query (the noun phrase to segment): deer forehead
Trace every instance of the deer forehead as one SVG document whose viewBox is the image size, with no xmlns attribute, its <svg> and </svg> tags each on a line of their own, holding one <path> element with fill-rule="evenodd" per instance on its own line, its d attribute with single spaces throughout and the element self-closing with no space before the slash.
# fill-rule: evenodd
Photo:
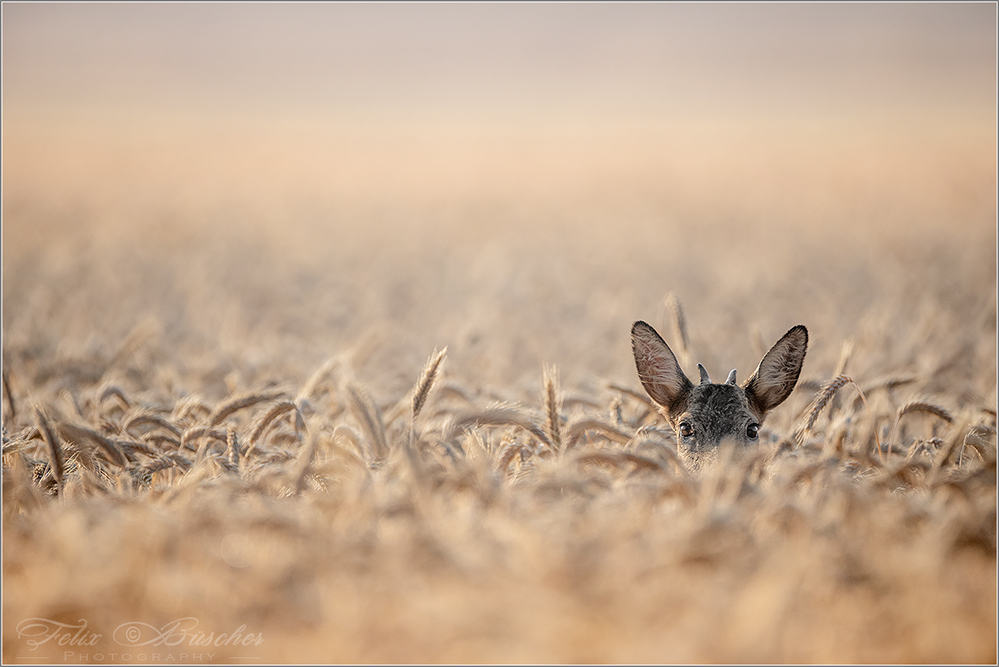
<svg viewBox="0 0 999 667">
<path fill-rule="evenodd" d="M 679 412 L 671 416 L 675 421 L 688 414 L 694 425 L 707 433 L 724 435 L 730 430 L 743 428 L 747 419 L 762 421 L 762 417 L 753 410 L 744 389 L 736 385 L 708 383 L 694 386 L 690 391 L 686 401 Z"/>
</svg>

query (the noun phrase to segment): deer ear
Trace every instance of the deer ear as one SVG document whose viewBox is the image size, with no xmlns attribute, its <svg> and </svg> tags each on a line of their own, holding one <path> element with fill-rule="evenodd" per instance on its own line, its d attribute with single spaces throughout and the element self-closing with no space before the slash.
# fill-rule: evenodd
<svg viewBox="0 0 999 667">
<path fill-rule="evenodd" d="M 754 373 L 743 385 L 750 403 L 756 407 L 762 415 L 766 413 L 787 399 L 798 380 L 807 348 L 808 338 L 807 329 L 801 324 L 790 329 L 765 355 Z"/>
<path fill-rule="evenodd" d="M 669 410 L 686 396 L 693 386 L 680 367 L 673 353 L 654 328 L 641 320 L 633 325 L 631 333 L 633 351 L 640 381 L 653 401 Z"/>
</svg>

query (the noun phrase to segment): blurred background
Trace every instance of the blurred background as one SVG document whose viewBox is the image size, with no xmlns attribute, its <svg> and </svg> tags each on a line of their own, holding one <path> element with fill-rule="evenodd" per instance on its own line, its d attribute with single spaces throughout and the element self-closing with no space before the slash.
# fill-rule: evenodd
<svg viewBox="0 0 999 667">
<path fill-rule="evenodd" d="M 3 361 L 37 384 L 87 380 L 86 360 L 110 360 L 128 337 L 147 331 L 149 362 L 161 391 L 225 393 L 226 385 L 304 378 L 329 355 L 350 349 L 358 372 L 384 400 L 409 387 L 433 348 L 449 345 L 449 370 L 475 385 L 495 385 L 516 398 L 537 392 L 543 361 L 557 364 L 568 386 L 586 386 L 597 378 L 633 382 L 627 331 L 635 318 L 665 326 L 664 294 L 676 293 L 686 310 L 698 359 L 722 377 L 734 365 L 747 377 L 764 349 L 797 322 L 813 331 L 805 375 L 828 376 L 846 339 L 867 334 L 884 341 L 869 360 L 870 372 L 919 364 L 920 352 L 968 327 L 983 345 L 965 350 L 960 371 L 995 364 L 996 119 L 996 5 L 989 3 L 397 4 L 3 3 Z M 992 369 L 974 383 L 983 392 L 996 379 Z"/>
</svg>

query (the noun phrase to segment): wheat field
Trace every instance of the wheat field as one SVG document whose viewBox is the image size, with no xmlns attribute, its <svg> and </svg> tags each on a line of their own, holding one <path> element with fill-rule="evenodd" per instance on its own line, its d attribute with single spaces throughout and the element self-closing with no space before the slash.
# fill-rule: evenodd
<svg viewBox="0 0 999 667">
<path fill-rule="evenodd" d="M 700 87 L 698 75 L 672 81 L 687 101 L 675 107 L 654 96 L 640 57 L 659 23 L 714 21 L 710 5 L 422 6 L 422 11 L 459 12 L 460 39 L 425 19 L 446 46 L 406 59 L 394 50 L 340 83 L 352 102 L 305 98 L 308 79 L 265 79 L 275 99 L 242 98 L 258 81 L 225 58 L 183 12 L 207 11 L 204 25 L 241 11 L 233 40 L 248 39 L 259 11 L 279 56 L 314 36 L 275 6 L 4 5 L 3 162 L 3 663 L 572 663 L 890 662 L 991 663 L 996 662 L 996 138 L 994 5 L 886 5 L 855 25 L 877 25 L 898 39 L 864 52 L 877 30 L 854 34 L 866 62 L 826 62 L 802 36 L 800 64 L 750 45 L 729 22 L 722 42 L 740 56 L 739 87 L 705 45 L 703 70 L 718 86 Z M 725 453 L 718 465 L 695 477 L 678 462 L 674 435 L 638 383 L 628 333 L 637 318 L 655 325 L 692 378 L 700 361 L 717 381 L 735 367 L 744 380 L 784 330 L 804 323 L 811 341 L 797 388 L 764 424 L 758 450 Z M 113 17 L 140 31 L 156 23 L 140 12 L 171 12 L 195 59 L 162 65 L 155 34 L 94 47 Z M 357 44 L 380 44 L 396 15 L 362 5 L 299 5 L 299 12 L 340 12 L 363 27 Z M 800 5 L 787 25 L 828 48 L 840 39 Z M 586 49 L 607 42 L 627 55 L 632 78 L 608 75 Z M 725 6 L 766 36 L 782 6 Z M 528 46 L 509 72 L 485 56 L 512 34 Z M 909 39 L 950 59 L 895 60 Z M 551 38 L 581 61 L 570 65 L 542 47 Z M 549 32 L 528 32 L 514 12 L 530 12 Z M 389 78 L 387 62 L 426 86 Z M 233 69 L 216 91 L 214 62 Z"/>
</svg>

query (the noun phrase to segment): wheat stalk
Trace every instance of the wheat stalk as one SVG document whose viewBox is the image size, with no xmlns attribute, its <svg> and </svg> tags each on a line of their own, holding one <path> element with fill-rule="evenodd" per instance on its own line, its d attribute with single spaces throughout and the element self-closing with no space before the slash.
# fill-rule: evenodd
<svg viewBox="0 0 999 667">
<path fill-rule="evenodd" d="M 497 457 L 495 468 L 502 476 L 506 475 L 511 462 L 524 447 L 522 443 L 511 441 L 504 447 L 500 451 Z"/>
<path fill-rule="evenodd" d="M 369 451 L 369 462 L 384 460 L 388 452 L 388 447 L 384 423 L 381 416 L 381 412 L 368 395 L 359 387 L 348 383 L 347 390 L 351 410 L 365 433 Z"/>
<path fill-rule="evenodd" d="M 123 432 L 134 437 L 139 437 L 130 431 L 133 427 L 144 425 L 152 425 L 168 431 L 174 435 L 179 437 L 182 431 L 177 427 L 164 418 L 152 412 L 145 408 L 138 408 L 131 416 L 127 418 L 122 427 Z"/>
<path fill-rule="evenodd" d="M 562 446 L 561 423 L 562 398 L 559 386 L 559 380 L 557 370 L 554 366 L 545 366 L 543 372 L 543 383 L 544 387 L 543 404 L 546 432 L 553 448 L 556 452 L 561 450 Z"/>
<path fill-rule="evenodd" d="M 4 395 L 7 397 L 8 403 L 10 408 L 9 413 L 4 415 L 3 424 L 6 425 L 13 422 L 16 417 L 16 406 L 13 394 L 10 387 L 9 374 L 5 364 L 2 370 L 2 383 Z"/>
<path fill-rule="evenodd" d="M 207 416 L 211 413 L 211 408 L 207 406 L 200 395 L 196 394 L 191 394 L 179 402 L 175 407 L 173 413 L 173 418 L 177 420 L 182 420 L 186 418 L 194 412 L 200 412 Z"/>
<path fill-rule="evenodd" d="M 304 488 L 306 478 L 315 456 L 318 446 L 318 436 L 315 433 L 308 438 L 306 446 L 301 449 L 293 476 L 293 494 L 296 495 L 300 494 Z"/>
<path fill-rule="evenodd" d="M 126 466 L 129 462 L 126 457 L 120 450 L 113 441 L 99 433 L 85 427 L 67 423 L 62 423 L 58 425 L 58 429 L 65 439 L 70 440 L 88 440 L 102 449 L 112 462 L 120 466 Z"/>
<path fill-rule="evenodd" d="M 365 463 L 364 447 L 358 434 L 350 427 L 344 424 L 339 424 L 332 429 L 331 442 L 341 448 L 342 450 L 347 451 L 361 463 Z M 348 450 L 339 443 L 341 439 L 346 440 L 350 443 L 352 449 Z"/>
<path fill-rule="evenodd" d="M 113 396 L 119 399 L 120 402 L 126 410 L 131 407 L 131 403 L 126 396 L 124 391 L 120 386 L 114 385 L 104 385 L 99 392 L 98 403 L 102 405 L 109 398 Z"/>
<path fill-rule="evenodd" d="M 918 400 L 913 400 L 899 407 L 896 413 L 896 420 L 907 414 L 915 412 L 922 412 L 934 415 L 938 417 L 949 424 L 954 422 L 954 418 L 950 412 L 941 406 L 924 401 Z"/>
<path fill-rule="evenodd" d="M 900 421 L 903 416 L 916 412 L 921 412 L 937 416 L 938 417 L 949 424 L 953 423 L 954 419 L 950 412 L 938 405 L 921 400 L 910 400 L 898 408 L 888 437 L 888 446 L 889 452 L 891 451 Z"/>
<path fill-rule="evenodd" d="M 634 399 L 643 404 L 652 412 L 657 413 L 659 408 L 648 396 L 648 395 L 614 383 L 607 383 L 607 388 L 625 395 Z"/>
<path fill-rule="evenodd" d="M 533 420 L 518 410 L 508 406 L 496 406 L 482 411 L 470 412 L 459 415 L 446 430 L 443 440 L 447 442 L 451 441 L 464 429 L 471 426 L 498 426 L 507 425 L 516 426 L 525 430 L 533 436 L 541 443 L 552 449 L 552 444 L 543 429 Z"/>
<path fill-rule="evenodd" d="M 631 441 L 633 438 L 623 431 L 601 420 L 593 418 L 584 418 L 572 424 L 568 430 L 565 449 L 569 449 L 575 446 L 577 442 L 585 432 L 591 430 L 598 431 L 603 434 L 606 438 L 614 442 L 625 445 Z"/>
<path fill-rule="evenodd" d="M 227 451 L 229 458 L 229 463 L 238 474 L 240 457 L 240 450 L 238 441 L 235 430 L 232 426 L 228 426 L 226 435 Z"/>
<path fill-rule="evenodd" d="M 157 457 L 157 452 L 146 444 L 141 442 L 134 441 L 114 440 L 112 442 L 117 449 L 121 451 L 130 462 L 136 461 L 134 454 L 138 452 L 150 457 Z M 179 445 L 179 441 L 170 438 L 171 441 Z"/>
<path fill-rule="evenodd" d="M 60 442 L 56 434 L 53 430 L 43 410 L 36 405 L 32 405 L 33 411 L 38 430 L 47 446 L 50 457 L 50 466 L 54 477 L 59 487 L 63 484 L 64 467 L 63 455 Z"/>
<path fill-rule="evenodd" d="M 795 438 L 800 445 L 805 432 L 810 431 L 819 415 L 839 389 L 848 384 L 852 384 L 856 389 L 869 415 L 873 420 L 873 415 L 862 389 L 850 376 L 839 374 L 827 383 L 814 399 L 808 410 L 808 415 L 805 425 L 797 430 Z M 883 463 L 883 454 L 880 440 L 876 427 L 873 432 L 878 448 L 879 457 Z M 844 354 L 845 359 L 849 354 Z"/>
<path fill-rule="evenodd" d="M 414 422 L 420 413 L 426 402 L 431 389 L 436 379 L 447 352 L 446 346 L 439 352 L 435 352 L 429 359 L 414 389 L 412 404 L 412 418 Z"/>
<path fill-rule="evenodd" d="M 808 409 L 806 422 L 801 430 L 802 433 L 811 430 L 818 416 L 840 388 L 853 380 L 845 375 L 838 375 L 831 380 L 824 384 L 822 388 L 814 398 Z"/>
<path fill-rule="evenodd" d="M 249 440 L 251 448 L 256 444 L 272 422 L 282 415 L 292 410 L 297 410 L 295 403 L 289 400 L 283 400 L 277 402 L 265 413 L 255 421 L 250 433 Z"/>
<path fill-rule="evenodd" d="M 691 362 L 691 353 L 689 335 L 685 315 L 680 300 L 673 292 L 668 292 L 664 298 L 664 304 L 671 316 L 670 320 L 671 322 L 672 336 L 677 349 L 675 351 L 679 354 L 682 366 L 688 366 Z"/>
<path fill-rule="evenodd" d="M 852 339 L 848 339 L 843 342 L 840 357 L 837 363 L 833 376 L 837 377 L 845 375 L 847 367 L 853 355 L 855 345 L 855 341 Z"/>
<path fill-rule="evenodd" d="M 636 469 L 646 469 L 661 472 L 666 470 L 665 466 L 659 461 L 633 452 L 625 451 L 601 450 L 588 450 L 577 453 L 572 461 L 579 464 L 594 463 L 605 463 L 617 467 L 623 467 L 628 464 L 634 464 Z"/>
<path fill-rule="evenodd" d="M 212 412 L 209 417 L 209 426 L 213 427 L 219 424 L 229 416 L 237 411 L 260 403 L 276 399 L 284 395 L 284 391 L 271 391 L 273 392 L 252 393 L 237 395 L 233 396 L 219 404 Z"/>
<path fill-rule="evenodd" d="M 341 355 L 333 355 L 326 360 L 311 376 L 296 396 L 295 402 L 298 403 L 311 397 L 319 383 L 340 363 L 342 359 Z"/>
<path fill-rule="evenodd" d="M 214 439 L 224 443 L 226 442 L 226 432 L 203 425 L 197 425 L 189 428 L 183 432 L 180 442 L 180 449 L 186 449 L 197 452 L 199 449 L 190 444 L 190 442 L 206 436 L 210 439 Z"/>
</svg>

